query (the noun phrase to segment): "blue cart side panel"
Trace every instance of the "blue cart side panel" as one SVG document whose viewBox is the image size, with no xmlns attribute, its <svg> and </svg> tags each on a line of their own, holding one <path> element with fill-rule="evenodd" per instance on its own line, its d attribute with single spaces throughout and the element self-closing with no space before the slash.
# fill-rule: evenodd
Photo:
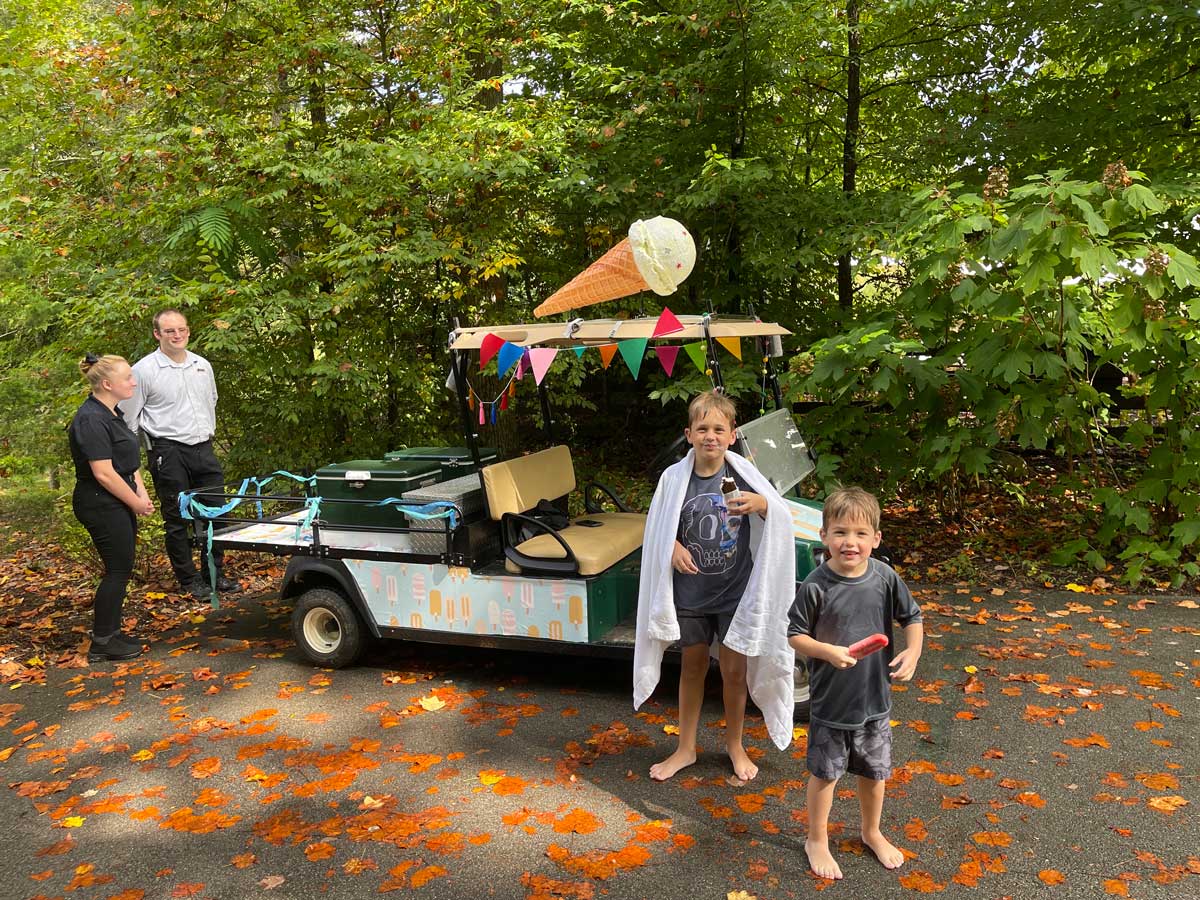
<svg viewBox="0 0 1200 900">
<path fill-rule="evenodd" d="M 403 627 L 464 634 L 519 636 L 583 643 L 589 642 L 586 602 L 588 584 L 582 579 L 545 579 L 514 575 L 478 576 L 466 568 L 431 564 L 346 559 L 345 565 L 359 586 L 370 613 L 380 627 Z"/>
</svg>

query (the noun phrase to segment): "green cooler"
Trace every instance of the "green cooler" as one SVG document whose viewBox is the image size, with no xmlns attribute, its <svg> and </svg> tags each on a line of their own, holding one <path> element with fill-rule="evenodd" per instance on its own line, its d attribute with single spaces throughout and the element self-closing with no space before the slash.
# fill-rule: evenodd
<svg viewBox="0 0 1200 900">
<path fill-rule="evenodd" d="M 379 460 L 354 460 L 328 465 L 316 471 L 316 493 L 323 498 L 319 514 L 321 523 L 332 525 L 407 527 L 407 520 L 395 506 L 374 506 L 363 503 L 345 503 L 336 501 L 378 501 L 390 498 L 400 498 L 405 493 L 437 483 L 443 479 L 440 461 L 430 459 Z"/>
<path fill-rule="evenodd" d="M 460 477 L 476 471 L 469 447 L 414 447 L 394 450 L 386 453 L 385 460 L 436 461 L 441 467 L 441 475 L 439 480 L 444 481 Z M 499 452 L 494 448 L 480 447 L 479 452 L 482 466 L 487 466 L 497 461 Z"/>
</svg>

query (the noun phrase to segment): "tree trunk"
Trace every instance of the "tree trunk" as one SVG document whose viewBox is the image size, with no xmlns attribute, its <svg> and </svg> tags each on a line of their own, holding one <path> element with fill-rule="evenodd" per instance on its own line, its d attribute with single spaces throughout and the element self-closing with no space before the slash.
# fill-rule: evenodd
<svg viewBox="0 0 1200 900">
<path fill-rule="evenodd" d="M 860 124 L 861 92 L 861 34 L 859 30 L 859 0 L 847 0 L 846 10 L 847 26 L 847 78 L 845 130 L 843 144 L 843 191 L 848 200 L 856 190 L 857 148 Z M 845 313 L 853 307 L 854 291 L 852 271 L 852 248 L 848 248 L 838 257 L 837 270 L 838 307 Z"/>
</svg>

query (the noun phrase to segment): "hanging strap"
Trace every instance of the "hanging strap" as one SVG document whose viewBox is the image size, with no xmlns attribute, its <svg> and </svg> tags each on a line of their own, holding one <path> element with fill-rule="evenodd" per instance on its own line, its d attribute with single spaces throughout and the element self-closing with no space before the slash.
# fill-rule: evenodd
<svg viewBox="0 0 1200 900">
<path fill-rule="evenodd" d="M 179 513 L 184 520 L 193 520 L 198 517 L 207 521 L 205 554 L 210 586 L 210 602 L 213 609 L 219 609 L 219 600 L 217 592 L 217 577 L 215 563 L 212 552 L 213 532 L 213 520 L 230 512 L 243 502 L 245 496 L 236 496 L 220 507 L 210 507 L 196 499 L 197 491 L 184 491 L 179 494 Z M 236 495 L 246 495 L 251 479 L 247 478 L 242 481 Z"/>
</svg>

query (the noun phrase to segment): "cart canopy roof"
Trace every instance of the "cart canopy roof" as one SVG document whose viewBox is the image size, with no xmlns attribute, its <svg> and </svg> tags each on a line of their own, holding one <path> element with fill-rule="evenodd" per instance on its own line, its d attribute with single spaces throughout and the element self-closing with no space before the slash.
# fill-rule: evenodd
<svg viewBox="0 0 1200 900">
<path fill-rule="evenodd" d="M 484 326 L 456 329 L 450 336 L 450 350 L 479 350 L 486 335 L 490 334 L 510 343 L 522 346 L 570 347 L 603 345 L 622 340 L 641 338 L 670 343 L 691 342 L 705 338 L 703 323 L 706 317 L 698 315 L 679 315 L 678 319 L 683 329 L 653 337 L 659 317 L 620 319 L 573 320 L 566 323 L 539 323 Z M 746 338 L 790 335 L 789 331 L 779 325 L 746 318 L 711 316 L 709 320 L 709 336 L 713 338 Z"/>
</svg>

